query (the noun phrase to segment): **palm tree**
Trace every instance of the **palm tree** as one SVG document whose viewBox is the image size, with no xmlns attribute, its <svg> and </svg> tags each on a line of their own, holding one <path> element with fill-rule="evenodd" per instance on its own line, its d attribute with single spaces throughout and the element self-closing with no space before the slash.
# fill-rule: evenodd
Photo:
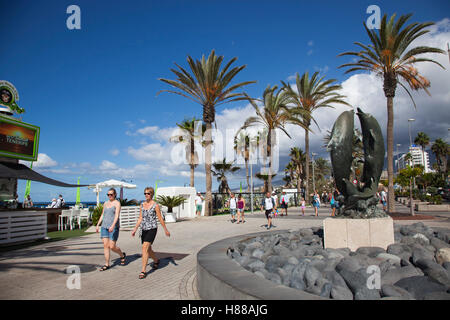
<svg viewBox="0 0 450 320">
<path fill-rule="evenodd" d="M 218 189 L 219 193 L 228 193 L 231 191 L 230 190 L 226 176 L 226 174 L 236 172 L 234 171 L 240 170 L 240 167 L 234 166 L 233 167 L 233 163 L 227 163 L 225 158 L 223 158 L 222 162 L 217 162 L 213 163 L 214 170 L 211 170 L 213 174 L 213 175 L 217 177 L 217 181 L 220 182 L 219 188 Z"/>
<path fill-rule="evenodd" d="M 240 132 L 240 134 L 235 136 L 234 141 L 234 149 L 236 154 L 243 157 L 245 162 L 246 174 L 247 187 L 247 191 L 250 191 L 249 175 L 248 162 L 249 164 L 250 155 L 252 152 L 254 148 L 254 141 L 248 133 Z"/>
<path fill-rule="evenodd" d="M 414 181 L 416 177 L 420 176 L 422 173 L 422 168 L 420 167 L 412 167 L 408 165 L 407 168 L 400 170 L 399 174 L 397 175 L 396 182 L 401 185 L 404 186 L 408 186 L 409 184 L 410 202 L 410 212 L 411 216 L 414 216 L 413 199 L 412 195 L 413 185 L 413 181 Z"/>
<path fill-rule="evenodd" d="M 428 144 L 429 146 L 430 140 L 429 136 L 425 133 L 423 132 L 419 132 L 416 137 L 414 141 L 414 143 L 421 146 L 422 150 L 422 154 L 424 169 L 426 164 L 425 159 L 425 149 Z"/>
<path fill-rule="evenodd" d="M 295 176 L 294 172 L 295 170 L 295 166 L 292 160 L 290 161 L 289 161 L 285 168 L 285 179 L 282 179 L 287 182 L 286 186 L 288 187 L 291 187 L 293 180 L 294 182 Z"/>
<path fill-rule="evenodd" d="M 182 196 L 168 196 L 160 195 L 155 199 L 157 203 L 168 208 L 168 213 L 174 212 L 173 211 L 173 207 L 177 207 L 185 202 L 187 200 Z"/>
<path fill-rule="evenodd" d="M 432 152 L 435 154 L 438 165 L 438 169 L 441 174 L 443 178 L 447 171 L 447 158 L 450 153 L 450 145 L 440 138 L 437 138 L 431 147 Z"/>
<path fill-rule="evenodd" d="M 292 165 L 294 168 L 295 172 L 297 192 L 300 194 L 301 192 L 302 177 L 303 175 L 306 162 L 306 156 L 304 152 L 299 148 L 298 147 L 294 147 L 290 149 L 290 153 L 289 156 L 291 157 L 291 161 Z"/>
<path fill-rule="evenodd" d="M 206 125 L 201 125 L 201 128 L 196 127 L 200 120 L 193 117 L 192 119 L 188 119 L 184 120 L 181 124 L 177 123 L 177 125 L 181 131 L 181 134 L 170 137 L 170 141 L 177 143 L 182 143 L 186 145 L 186 159 L 190 167 L 190 186 L 194 188 L 194 171 L 195 167 L 199 164 L 197 151 L 196 153 L 195 148 L 195 142 L 196 140 L 201 142 L 206 129 Z"/>
<path fill-rule="evenodd" d="M 204 55 L 201 60 L 194 61 L 189 55 L 187 61 L 191 70 L 191 74 L 179 65 L 175 64 L 179 70 L 170 69 L 177 76 L 177 80 L 158 79 L 174 87 L 179 90 L 162 90 L 168 92 L 180 95 L 202 105 L 203 109 L 203 121 L 206 125 L 205 140 L 205 162 L 206 184 L 206 191 L 205 202 L 206 206 L 205 215 L 209 216 L 212 215 L 212 180 L 211 173 L 212 123 L 215 122 L 215 107 L 222 104 L 235 101 L 243 100 L 249 98 L 244 93 L 235 91 L 256 81 L 249 81 L 231 85 L 230 82 L 239 72 L 243 70 L 246 66 L 235 67 L 229 70 L 232 63 L 236 61 L 236 57 L 232 59 L 221 69 L 221 65 L 223 60 L 223 56 L 216 56 L 214 49 L 206 60 Z"/>
<path fill-rule="evenodd" d="M 255 109 L 257 116 L 248 117 L 238 132 L 251 126 L 261 125 L 267 129 L 267 136 L 266 141 L 262 141 L 267 148 L 267 155 L 269 159 L 268 187 L 268 191 L 272 193 L 272 187 L 271 183 L 273 174 L 272 165 L 272 159 L 273 155 L 272 148 L 276 140 L 275 137 L 276 129 L 280 129 L 291 139 L 284 126 L 289 123 L 297 124 L 303 127 L 303 124 L 296 118 L 294 118 L 287 108 L 288 96 L 282 88 L 277 91 L 278 86 L 271 87 L 269 86 L 263 91 L 263 109 L 261 112 L 254 99 L 248 98 L 251 104 Z"/>
<path fill-rule="evenodd" d="M 429 94 L 430 81 L 419 73 L 414 64 L 420 62 L 431 62 L 443 67 L 442 65 L 431 59 L 417 56 L 424 54 L 431 53 L 446 53 L 438 48 L 423 46 L 411 47 L 412 42 L 419 37 L 429 32 L 426 28 L 434 24 L 433 22 L 420 23 L 412 23 L 402 28 L 413 14 L 401 15 L 395 22 L 396 14 L 393 14 L 387 22 L 387 15 L 383 16 L 379 29 L 368 29 L 364 22 L 365 29 L 370 39 L 371 43 L 367 45 L 356 42 L 354 43 L 363 49 L 358 52 L 344 52 L 338 56 L 343 56 L 347 55 L 356 57 L 357 61 L 339 66 L 342 67 L 349 67 L 346 73 L 362 70 L 372 72 L 383 78 L 383 88 L 387 101 L 387 145 L 388 179 L 388 212 L 394 212 L 394 197 L 393 180 L 394 176 L 393 163 L 393 152 L 394 148 L 393 137 L 393 122 L 394 118 L 393 103 L 393 99 L 395 95 L 397 84 L 401 85 L 412 99 L 412 95 L 407 88 L 400 80 L 404 80 L 409 87 L 414 90 L 418 90 L 422 89 Z"/>
<path fill-rule="evenodd" d="M 264 193 L 268 192 L 272 192 L 270 191 L 269 190 L 269 185 L 268 180 L 269 182 L 269 177 L 274 177 L 278 174 L 271 174 L 273 175 L 258 173 L 257 174 L 256 172 L 255 177 L 263 181 L 264 183 Z"/>
<path fill-rule="evenodd" d="M 308 72 L 305 72 L 300 79 L 298 72 L 296 75 L 296 88 L 294 89 L 289 85 L 283 82 L 284 89 L 290 98 L 290 102 L 295 106 L 291 109 L 299 119 L 299 120 L 305 130 L 305 147 L 306 163 L 310 163 L 309 148 L 309 133 L 312 120 L 317 126 L 320 129 L 312 114 L 317 109 L 326 107 L 333 108 L 332 104 L 343 104 L 349 106 L 351 106 L 343 100 L 346 97 L 337 92 L 343 88 L 339 85 L 333 84 L 336 80 L 334 79 L 324 80 L 324 77 L 319 78 L 319 72 L 315 72 L 310 79 Z M 309 181 L 309 166 L 305 166 L 306 181 Z M 309 187 L 307 182 L 305 188 L 305 197 L 308 197 L 309 193 Z"/>
</svg>

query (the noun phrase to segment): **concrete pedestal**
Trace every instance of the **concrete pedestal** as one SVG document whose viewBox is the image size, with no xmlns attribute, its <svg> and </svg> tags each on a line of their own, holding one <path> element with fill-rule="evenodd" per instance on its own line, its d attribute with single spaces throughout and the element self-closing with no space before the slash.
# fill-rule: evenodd
<svg viewBox="0 0 450 320">
<path fill-rule="evenodd" d="M 384 218 L 364 219 L 352 219 L 330 218 L 325 219 L 323 223 L 324 229 L 324 248 L 348 248 L 354 251 L 361 247 L 380 247 L 386 249 L 390 244 L 394 243 L 394 234 L 393 219 L 389 217 Z"/>
<path fill-rule="evenodd" d="M 164 219 L 166 223 L 171 223 L 176 222 L 176 216 L 172 211 L 171 213 L 167 212 L 166 212 L 164 216 L 166 218 Z"/>
</svg>

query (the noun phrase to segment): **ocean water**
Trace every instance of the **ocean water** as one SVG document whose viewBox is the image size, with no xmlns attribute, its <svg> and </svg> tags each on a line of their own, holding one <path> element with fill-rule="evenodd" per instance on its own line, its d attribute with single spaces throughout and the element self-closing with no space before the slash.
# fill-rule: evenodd
<svg viewBox="0 0 450 320">
<path fill-rule="evenodd" d="M 33 202 L 34 207 L 42 208 L 46 208 L 49 204 L 50 206 L 50 202 Z M 81 202 L 83 205 L 83 207 L 94 207 L 96 206 L 96 202 Z M 75 206 L 75 202 L 66 202 L 66 206 Z"/>
</svg>

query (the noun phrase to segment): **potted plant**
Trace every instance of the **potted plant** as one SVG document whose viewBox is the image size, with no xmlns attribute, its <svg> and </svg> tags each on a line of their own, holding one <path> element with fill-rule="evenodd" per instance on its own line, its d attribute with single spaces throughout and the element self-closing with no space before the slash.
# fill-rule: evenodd
<svg viewBox="0 0 450 320">
<path fill-rule="evenodd" d="M 155 199 L 157 203 L 163 206 L 167 207 L 167 213 L 164 217 L 165 222 L 176 222 L 176 217 L 173 213 L 173 208 L 177 207 L 184 203 L 187 200 L 182 196 L 168 196 L 160 195 Z"/>
</svg>

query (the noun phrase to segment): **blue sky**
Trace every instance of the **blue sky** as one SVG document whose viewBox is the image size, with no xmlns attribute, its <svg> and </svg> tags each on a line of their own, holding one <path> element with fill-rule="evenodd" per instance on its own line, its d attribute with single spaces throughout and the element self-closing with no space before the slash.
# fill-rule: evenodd
<svg viewBox="0 0 450 320">
<path fill-rule="evenodd" d="M 153 186 L 156 179 L 165 180 L 160 186 L 181 185 L 190 182 L 188 177 L 155 169 L 169 151 L 162 138 L 139 129 L 154 127 L 157 132 L 171 129 L 186 117 L 202 117 L 202 108 L 184 98 L 166 93 L 156 96 L 158 91 L 170 88 L 157 78 L 175 78 L 170 71 L 175 62 L 185 67 L 187 54 L 197 59 L 213 49 L 227 61 L 233 57 L 239 57 L 235 65 L 247 64 L 246 68 L 236 77 L 236 81 L 256 80 L 257 84 L 249 85 L 246 90 L 250 96 L 259 97 L 267 85 L 279 84 L 297 73 L 320 71 L 328 78 L 336 78 L 340 83 L 351 77 L 336 67 L 349 60 L 336 57 L 339 53 L 355 49 L 354 41 L 368 42 L 362 23 L 370 16 L 366 12 L 368 5 L 378 5 L 383 13 L 414 13 L 412 21 L 440 21 L 449 17 L 450 3 L 445 1 L 323 1 L 174 1 L 8 1 L 0 0 L 0 29 L 5 37 L 0 55 L 0 79 L 8 80 L 16 86 L 20 96 L 19 105 L 27 110 L 21 120 L 41 127 L 39 152 L 48 156 L 46 164 L 36 170 L 50 177 L 73 184 L 78 176 L 82 177 L 81 183 L 94 183 L 111 178 L 131 180 L 138 185 L 138 189 L 124 193 L 127 198 L 141 198 L 143 188 L 148 185 Z M 68 201 L 75 200 L 75 189 L 63 189 L 32 182 L 32 197 L 37 201 L 47 201 L 62 192 Z M 66 8 L 73 3 L 81 8 L 81 30 L 69 30 L 66 26 Z M 244 102 L 217 107 L 217 114 L 226 116 L 226 109 L 237 110 L 246 106 Z M 88 190 L 82 190 L 82 201 L 95 200 L 95 194 Z M 153 151 L 161 153 L 155 161 L 142 153 Z M 204 178 L 200 176 L 195 179 L 200 190 L 204 191 Z M 25 181 L 20 181 L 18 192 L 23 197 Z M 244 179 L 232 181 L 236 186 Z M 141 173 L 150 167 L 149 174 Z"/>
</svg>

